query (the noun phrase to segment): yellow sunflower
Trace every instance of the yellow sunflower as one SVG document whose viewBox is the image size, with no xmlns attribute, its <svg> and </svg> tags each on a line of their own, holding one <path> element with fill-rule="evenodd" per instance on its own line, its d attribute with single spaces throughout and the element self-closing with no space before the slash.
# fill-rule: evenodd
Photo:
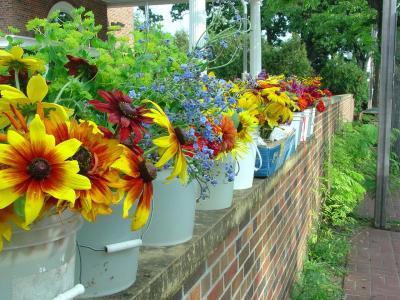
<svg viewBox="0 0 400 300">
<path fill-rule="evenodd" d="M 281 88 L 279 87 L 270 87 L 272 88 L 267 88 L 262 91 L 263 96 L 266 96 L 267 98 L 270 102 L 279 103 L 283 105 L 293 105 L 293 102 L 285 91 L 281 91 Z"/>
<path fill-rule="evenodd" d="M 258 121 L 256 117 L 249 112 L 247 111 L 243 111 L 238 114 L 239 116 L 239 124 L 237 128 L 237 136 L 240 141 L 246 143 L 251 143 L 253 139 L 252 134 L 256 132 L 258 124 Z"/>
<path fill-rule="evenodd" d="M 275 127 L 279 125 L 279 123 L 285 123 L 292 120 L 293 118 L 293 111 L 288 107 L 279 103 L 273 102 L 275 103 L 272 103 L 268 104 L 264 110 L 264 115 L 267 122 L 271 128 Z"/>
<path fill-rule="evenodd" d="M 60 105 L 53 103 L 41 102 L 46 96 L 48 92 L 48 87 L 46 82 L 44 78 L 40 75 L 36 75 L 32 76 L 27 85 L 27 91 L 26 95 L 20 90 L 9 85 L 0 85 L 0 110 L 3 112 L 10 112 L 9 104 L 11 104 L 20 106 L 38 103 L 42 103 L 42 106 L 45 108 L 55 109 L 65 116 L 67 119 L 69 114 L 70 116 L 72 111 Z M 3 114 L 0 117 L 0 129 L 10 125 L 9 119 Z"/>
<path fill-rule="evenodd" d="M 285 79 L 285 76 L 283 75 L 273 75 L 275 76 L 270 76 L 266 79 L 261 80 L 257 80 L 257 83 L 262 87 L 266 87 L 275 85 L 279 85 L 281 81 Z"/>
<path fill-rule="evenodd" d="M 163 128 L 167 129 L 169 135 L 160 137 L 154 140 L 152 143 L 160 149 L 161 157 L 159 161 L 154 165 L 159 168 L 163 166 L 172 159 L 175 159 L 175 164 L 172 172 L 167 179 L 170 180 L 178 176 L 182 184 L 186 184 L 189 178 L 188 173 L 188 168 L 185 156 L 183 152 L 183 147 L 185 144 L 185 139 L 182 130 L 178 127 L 173 127 L 168 117 L 159 105 L 149 100 L 146 100 L 156 108 L 150 108 L 150 113 L 146 113 L 144 116 L 151 118 L 153 122 Z"/>
<path fill-rule="evenodd" d="M 91 186 L 88 178 L 79 174 L 79 163 L 75 160 L 69 160 L 78 150 L 82 144 L 77 140 L 72 139 L 56 144 L 54 136 L 46 134 L 45 125 L 37 114 L 29 126 L 29 134 L 23 136 L 12 130 L 8 130 L 7 135 L 7 140 L 8 144 L 0 144 L 0 163 L 2 167 L 0 171 L 0 209 L 3 209 L 12 204 L 19 198 L 24 198 L 24 206 L 25 224 L 28 225 L 37 219 L 44 205 L 47 198 L 52 197 L 59 200 L 64 200 L 74 204 L 76 197 L 75 190 L 89 190 Z"/>
<path fill-rule="evenodd" d="M 26 69 L 32 72 L 41 72 L 45 71 L 44 62 L 36 58 L 28 57 L 23 57 L 25 51 L 21 47 L 15 46 L 8 52 L 4 50 L 0 50 L 0 67 L 5 67 L 11 69 L 18 70 L 22 70 Z"/>
</svg>

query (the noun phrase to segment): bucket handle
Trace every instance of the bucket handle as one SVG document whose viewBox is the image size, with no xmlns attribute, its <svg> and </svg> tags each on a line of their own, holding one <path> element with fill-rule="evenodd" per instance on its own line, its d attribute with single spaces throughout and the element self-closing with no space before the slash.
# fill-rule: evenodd
<svg viewBox="0 0 400 300">
<path fill-rule="evenodd" d="M 130 240 L 122 242 L 111 244 L 105 246 L 105 252 L 109 254 L 135 248 L 142 246 L 142 240 L 140 239 L 133 239 L 135 240 Z"/>
<path fill-rule="evenodd" d="M 256 153 L 257 157 L 258 155 L 259 161 L 259 166 L 254 168 L 256 172 L 257 171 L 261 169 L 263 164 L 262 159 L 261 153 L 260 152 L 257 146 L 258 145 L 255 145 Z"/>
<path fill-rule="evenodd" d="M 70 300 L 78 296 L 83 294 L 85 291 L 85 287 L 81 284 L 77 284 L 77 285 L 61 294 L 60 294 L 51 300 Z"/>
</svg>

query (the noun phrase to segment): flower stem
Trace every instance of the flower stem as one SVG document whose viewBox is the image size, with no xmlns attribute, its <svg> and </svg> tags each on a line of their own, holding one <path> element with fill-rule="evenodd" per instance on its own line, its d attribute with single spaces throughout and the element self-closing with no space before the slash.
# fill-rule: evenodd
<svg viewBox="0 0 400 300">
<path fill-rule="evenodd" d="M 73 81 L 73 78 L 71 78 L 61 89 L 57 95 L 57 96 L 54 102 L 56 104 L 58 103 L 62 95 L 67 87 L 70 86 Z M 79 80 L 80 77 L 82 77 L 82 74 L 81 74 L 75 78 L 78 80 Z"/>
<path fill-rule="evenodd" d="M 15 67 L 14 72 L 15 82 L 16 88 L 20 90 L 19 74 L 19 70 L 16 68 Z"/>
<path fill-rule="evenodd" d="M 158 149 L 158 147 L 156 146 L 154 146 L 150 148 L 145 151 L 144 150 L 143 156 L 146 156 L 151 153 Z"/>
</svg>

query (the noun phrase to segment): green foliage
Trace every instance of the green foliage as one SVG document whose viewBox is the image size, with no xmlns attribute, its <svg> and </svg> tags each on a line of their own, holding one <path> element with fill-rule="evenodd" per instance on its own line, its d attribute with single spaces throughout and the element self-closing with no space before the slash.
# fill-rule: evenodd
<svg viewBox="0 0 400 300">
<path fill-rule="evenodd" d="M 302 1 L 298 0 L 294 1 L 284 0 L 267 0 L 263 6 L 262 10 L 268 10 L 262 15 L 269 16 L 262 20 L 263 23 L 262 28 L 267 27 L 276 21 L 275 15 L 280 14 L 286 17 L 288 27 L 282 27 L 282 30 L 300 34 L 306 45 L 308 54 L 315 70 L 319 72 L 328 60 L 329 55 L 342 54 L 351 52 L 360 66 L 364 67 L 369 55 L 373 52 L 378 50 L 376 41 L 371 34 L 371 28 L 375 24 L 377 15 L 376 10 L 369 6 L 368 0 L 314 0 Z"/>
<path fill-rule="evenodd" d="M 342 132 L 336 135 L 333 140 L 331 160 L 326 166 L 326 173 L 324 193 L 325 203 L 324 201 L 322 213 L 324 221 L 335 226 L 341 226 L 353 222 L 353 217 L 352 213 L 360 200 L 362 200 L 367 190 L 371 190 L 375 187 L 376 159 L 377 126 L 370 124 L 356 124 L 345 124 Z"/>
<path fill-rule="evenodd" d="M 368 101 L 368 89 L 367 74 L 353 61 L 348 61 L 341 57 L 335 56 L 333 59 L 329 60 L 321 71 L 321 75 L 324 80 L 324 84 L 335 94 L 339 94 L 350 93 L 354 95 L 356 103 L 356 108 L 359 112 L 364 108 Z"/>
<path fill-rule="evenodd" d="M 136 30 L 134 34 L 135 46 L 129 41 L 129 37 L 117 38 L 111 30 L 107 34 L 109 38 L 105 41 L 97 37 L 102 27 L 95 24 L 93 12 L 86 12 L 82 7 L 71 12 L 72 20 L 60 24 L 47 19 L 33 19 L 27 25 L 27 29 L 34 32 L 37 43 L 30 49 L 34 52 L 48 64 L 49 68 L 45 78 L 51 82 L 48 96 L 51 103 L 55 100 L 60 91 L 64 86 L 64 92 L 58 102 L 63 105 L 74 109 L 78 118 L 94 120 L 101 125 L 105 125 L 105 120 L 101 119 L 96 112 L 88 107 L 87 100 L 96 99 L 98 90 L 107 90 L 118 89 L 126 93 L 132 90 L 138 91 L 141 86 L 150 86 L 157 78 L 162 78 L 179 69 L 181 64 L 187 61 L 186 51 L 182 51 L 177 45 L 173 36 L 162 32 L 159 26 L 153 26 L 144 31 Z M 80 57 L 97 66 L 98 70 L 96 77 L 90 80 L 79 80 L 68 75 L 67 71 L 64 65 L 68 62 L 67 55 Z"/>
<path fill-rule="evenodd" d="M 287 76 L 295 75 L 301 77 L 311 76 L 313 74 L 313 70 L 307 56 L 307 52 L 304 44 L 298 35 L 292 35 L 294 36 L 290 39 L 277 46 L 272 46 L 266 42 L 263 43 L 262 57 L 263 67 L 268 73 L 275 74 L 284 74 Z"/>
</svg>

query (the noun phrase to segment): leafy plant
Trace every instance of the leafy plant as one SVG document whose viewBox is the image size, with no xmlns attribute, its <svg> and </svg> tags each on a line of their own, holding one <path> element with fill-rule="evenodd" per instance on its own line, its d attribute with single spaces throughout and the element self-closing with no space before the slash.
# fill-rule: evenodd
<svg viewBox="0 0 400 300">
<path fill-rule="evenodd" d="M 350 93 L 354 95 L 356 104 L 356 109 L 360 111 L 365 108 L 368 100 L 368 88 L 367 75 L 365 71 L 359 67 L 355 61 L 349 61 L 339 56 L 335 56 L 334 58 L 328 61 L 321 71 L 321 75 L 324 79 L 324 83 L 329 87 L 332 92 L 337 95 L 346 93 Z"/>
<path fill-rule="evenodd" d="M 263 67 L 268 73 L 275 74 L 283 74 L 287 76 L 291 76 L 294 75 L 300 77 L 305 77 L 313 75 L 313 69 L 307 56 L 307 52 L 304 44 L 301 40 L 299 36 L 295 34 L 292 38 L 284 42 L 277 46 L 272 46 L 268 43 L 264 41 L 262 52 Z"/>
</svg>

